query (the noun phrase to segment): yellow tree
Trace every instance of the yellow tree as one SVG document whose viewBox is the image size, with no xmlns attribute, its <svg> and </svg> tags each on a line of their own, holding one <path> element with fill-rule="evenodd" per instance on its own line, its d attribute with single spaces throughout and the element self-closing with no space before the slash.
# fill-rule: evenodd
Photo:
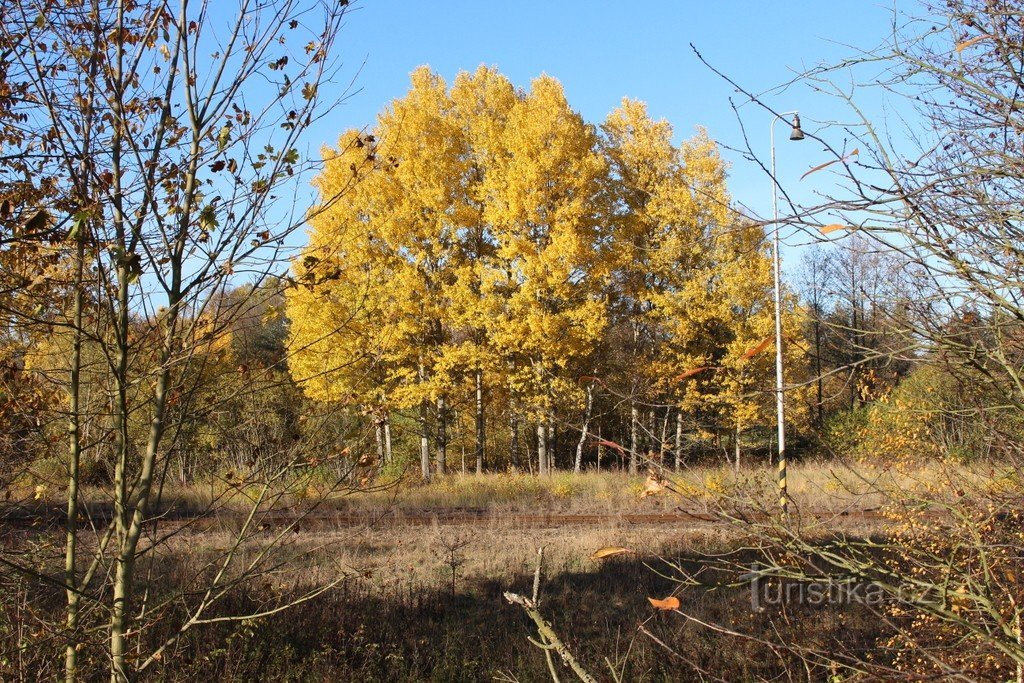
<svg viewBox="0 0 1024 683">
<path fill-rule="evenodd" d="M 509 116 L 518 101 L 516 90 L 509 80 L 494 69 L 482 66 L 474 74 L 460 73 L 456 78 L 451 91 L 454 118 L 466 141 L 466 168 L 462 179 L 463 200 L 458 206 L 463 210 L 454 216 L 459 226 L 456 253 L 457 259 L 451 268 L 451 280 L 447 295 L 453 333 L 440 362 L 450 374 L 472 374 L 473 385 L 475 466 L 478 474 L 483 471 L 486 446 L 485 377 L 500 378 L 504 367 L 490 336 L 488 322 L 500 314 L 500 297 L 495 291 L 496 273 L 500 268 L 497 239 L 487 219 L 487 207 L 495 186 L 485 181 L 503 152 L 503 135 Z"/>
<path fill-rule="evenodd" d="M 488 286 L 501 296 L 501 311 L 489 320 L 491 338 L 504 357 L 511 392 L 523 397 L 537 424 L 539 472 L 547 473 L 551 465 L 549 443 L 555 404 L 580 400 L 580 389 L 569 371 L 574 365 L 591 354 L 606 325 L 606 312 L 600 294 L 606 268 L 596 247 L 600 233 L 598 206 L 606 165 L 597 148 L 597 132 L 570 108 L 559 82 L 544 75 L 534 80 L 530 92 L 516 101 L 501 135 L 501 154 L 493 155 L 491 168 L 484 180 L 484 219 L 495 235 L 499 264 Z"/>
<path fill-rule="evenodd" d="M 324 356 L 338 356 L 340 338 L 331 334 L 333 328 L 354 316 L 367 320 L 350 335 L 351 344 L 368 353 L 377 372 L 370 383 L 389 395 L 380 398 L 400 408 L 419 407 L 421 468 L 424 478 L 430 478 L 429 419 L 432 404 L 437 406 L 437 471 L 445 472 L 447 396 L 453 379 L 439 361 L 450 329 L 446 298 L 461 227 L 457 219 L 466 212 L 459 181 L 466 169 L 464 137 L 450 113 L 451 103 L 444 81 L 424 66 L 412 73 L 412 86 L 406 97 L 396 100 L 380 116 L 372 134 L 363 136 L 351 131 L 342 137 L 338 152 L 327 150 L 325 168 L 318 181 L 322 197 L 329 197 L 340 186 L 352 182 L 355 188 L 339 201 L 319 207 L 312 222 L 313 234 L 297 273 L 309 287 L 308 296 L 299 289 L 290 297 L 292 318 L 307 318 L 292 334 L 293 364 L 301 380 L 316 374 Z M 327 396 L 331 391 L 332 377 L 324 374 L 320 384 Z M 335 308 L 317 306 L 332 297 Z M 320 336 L 324 344 L 305 349 Z"/>
<path fill-rule="evenodd" d="M 698 244 L 699 227 L 694 209 L 703 198 L 692 196 L 678 150 L 671 142 L 672 128 L 666 121 L 651 120 L 644 103 L 626 98 L 607 118 L 602 127 L 604 134 L 604 151 L 609 162 L 608 203 L 613 234 L 614 283 L 611 314 L 625 345 L 624 367 L 629 371 L 618 373 L 625 384 L 620 391 L 629 397 L 630 474 L 637 472 L 641 447 L 639 399 L 652 399 L 649 393 L 658 379 L 648 371 L 655 368 L 659 352 L 659 328 L 655 310 L 657 300 L 680 274 L 693 267 L 693 250 Z"/>
<path fill-rule="evenodd" d="M 358 208 L 362 203 L 361 183 L 374 167 L 375 146 L 371 138 L 351 129 L 341 136 L 337 150 L 325 150 L 325 170 L 314 182 L 327 205 L 312 216 L 308 245 L 293 267 L 293 285 L 286 293 L 286 315 L 291 320 L 287 345 L 289 371 L 307 396 L 316 400 L 356 405 L 375 417 L 380 455 L 386 460 L 390 460 L 390 413 L 401 360 L 400 342 L 404 321 L 388 293 L 391 282 L 390 265 L 374 248 L 373 233 L 367 233 Z"/>
<path fill-rule="evenodd" d="M 731 209 L 726 184 L 726 168 L 713 141 L 702 131 L 680 147 L 682 181 L 658 200 L 651 209 L 667 223 L 676 222 L 685 229 L 674 230 L 656 253 L 654 269 L 665 276 L 665 287 L 654 294 L 653 316 L 664 332 L 662 351 L 652 367 L 666 390 L 676 390 L 680 408 L 676 424 L 677 459 L 681 445 L 682 415 L 687 412 L 696 417 L 698 436 L 719 436 L 729 430 L 737 460 L 741 433 L 750 426 L 771 422 L 773 317 L 771 265 L 763 228 L 746 221 Z M 791 296 L 784 311 L 784 332 L 789 339 L 800 339 L 800 315 Z M 801 374 L 805 359 L 800 342 L 786 346 L 787 366 L 795 377 Z"/>
</svg>

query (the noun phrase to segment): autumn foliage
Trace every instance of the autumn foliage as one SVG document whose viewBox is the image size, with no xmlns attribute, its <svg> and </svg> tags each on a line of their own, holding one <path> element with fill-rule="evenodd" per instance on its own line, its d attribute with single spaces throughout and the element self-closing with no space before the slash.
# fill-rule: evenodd
<svg viewBox="0 0 1024 683">
<path fill-rule="evenodd" d="M 642 103 L 627 99 L 597 128 L 572 109 L 556 79 L 542 75 L 523 91 L 491 67 L 458 75 L 451 86 L 424 66 L 413 73 L 410 91 L 383 110 L 372 128 L 343 132 L 336 148 L 324 150 L 326 165 L 316 182 L 324 202 L 311 221 L 310 242 L 293 269 L 295 285 L 288 293 L 290 370 L 310 398 L 355 404 L 389 422 L 403 410 L 419 419 L 423 476 L 430 476 L 427 442 L 436 443 L 436 471 L 442 471 L 459 416 L 475 413 L 477 427 L 471 447 L 490 465 L 538 466 L 541 473 L 558 464 L 557 435 L 567 433 L 593 459 L 601 443 L 622 443 L 634 469 L 639 454 L 657 459 L 700 451 L 725 438 L 735 445 L 744 432 L 770 421 L 770 336 L 772 332 L 771 277 L 763 229 L 733 210 L 726 187 L 726 166 L 704 131 L 676 146 L 670 124 L 652 119 Z M 540 454 L 531 462 L 516 444 L 521 426 L 530 425 Z M 786 324 L 790 337 L 800 336 L 800 312 L 793 299 L 787 299 Z M 797 344 L 786 348 L 794 378 L 802 373 L 802 351 Z"/>
</svg>

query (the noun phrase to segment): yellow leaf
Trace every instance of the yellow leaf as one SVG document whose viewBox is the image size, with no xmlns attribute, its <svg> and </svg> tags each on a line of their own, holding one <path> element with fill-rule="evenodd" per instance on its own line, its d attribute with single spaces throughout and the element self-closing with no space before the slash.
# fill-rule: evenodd
<svg viewBox="0 0 1024 683">
<path fill-rule="evenodd" d="M 603 547 L 594 552 L 591 556 L 591 559 L 599 560 L 623 554 L 628 554 L 634 552 L 629 549 L 621 547 Z"/>
<path fill-rule="evenodd" d="M 676 596 L 671 596 L 663 599 L 657 599 L 648 597 L 648 599 L 652 605 L 657 609 L 666 611 L 679 609 L 680 605 L 680 601 Z"/>
</svg>

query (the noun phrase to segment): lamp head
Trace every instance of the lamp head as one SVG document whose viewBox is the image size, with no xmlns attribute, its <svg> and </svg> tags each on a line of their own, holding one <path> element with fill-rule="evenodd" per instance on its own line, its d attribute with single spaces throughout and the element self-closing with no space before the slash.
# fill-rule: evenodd
<svg viewBox="0 0 1024 683">
<path fill-rule="evenodd" d="M 793 119 L 791 135 L 790 135 L 789 139 L 793 141 L 799 141 L 804 139 L 804 134 L 800 126 L 800 121 L 799 114 L 795 114 Z"/>
</svg>

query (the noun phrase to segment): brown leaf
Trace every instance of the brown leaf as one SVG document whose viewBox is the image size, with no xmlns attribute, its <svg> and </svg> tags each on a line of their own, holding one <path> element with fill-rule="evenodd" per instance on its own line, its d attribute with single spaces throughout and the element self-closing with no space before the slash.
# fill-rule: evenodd
<svg viewBox="0 0 1024 683">
<path fill-rule="evenodd" d="M 740 359 L 744 361 L 748 360 L 765 350 L 772 340 L 770 336 L 762 340 L 758 345 L 747 350 L 743 353 Z"/>
<path fill-rule="evenodd" d="M 26 222 L 25 226 L 26 232 L 30 234 L 44 229 L 49 221 L 49 214 L 44 210 L 39 210 Z"/>
<path fill-rule="evenodd" d="M 836 163 L 842 162 L 847 160 L 854 156 L 859 155 L 859 149 L 855 149 L 848 154 L 838 159 L 836 159 L 817 165 L 806 172 L 799 178 L 801 180 L 812 174 Z"/>
<path fill-rule="evenodd" d="M 971 46 L 976 44 L 986 39 L 994 37 L 990 34 L 983 34 L 961 42 L 956 44 L 955 49 L 957 53 L 959 53 Z"/>
<path fill-rule="evenodd" d="M 650 602 L 656 609 L 668 611 L 678 609 L 681 604 L 678 598 L 673 595 L 663 599 L 658 599 L 647 597 Z"/>
<path fill-rule="evenodd" d="M 591 559 L 598 560 L 623 554 L 629 554 L 633 552 L 632 550 L 621 547 L 603 547 L 594 552 L 591 556 Z"/>
<path fill-rule="evenodd" d="M 210 165 L 210 170 L 215 173 L 219 172 L 225 168 L 226 164 L 225 160 L 217 160 Z"/>
</svg>

